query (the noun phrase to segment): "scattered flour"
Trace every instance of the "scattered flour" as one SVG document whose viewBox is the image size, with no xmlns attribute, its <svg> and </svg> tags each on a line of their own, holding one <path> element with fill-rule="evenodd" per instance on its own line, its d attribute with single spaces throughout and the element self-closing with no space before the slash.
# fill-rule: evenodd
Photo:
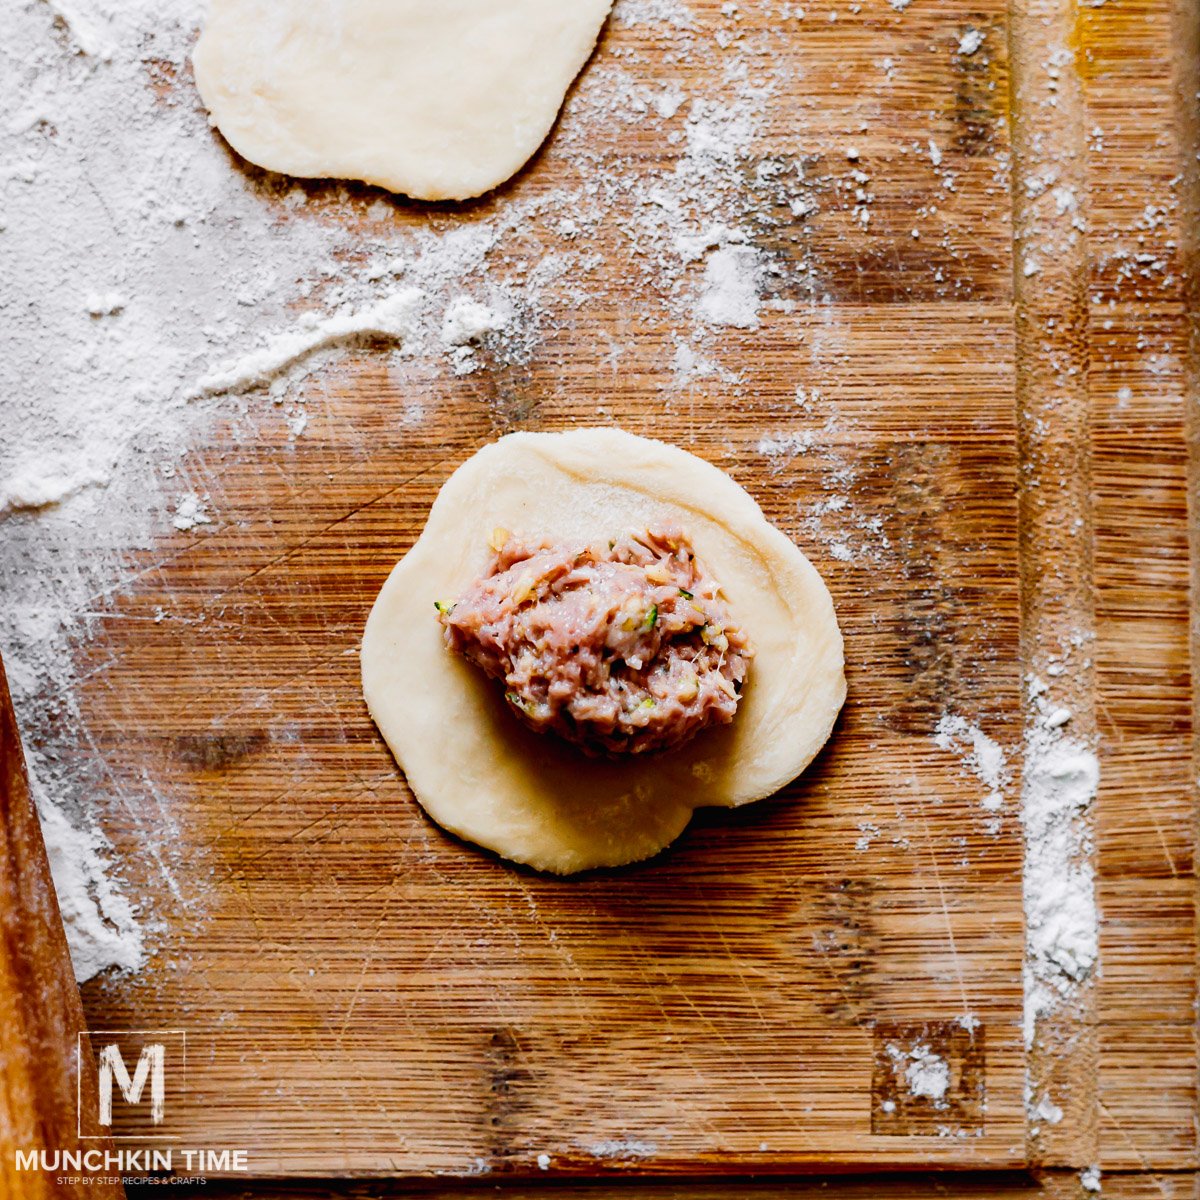
<svg viewBox="0 0 1200 1200">
<path fill-rule="evenodd" d="M 740 376 L 724 367 L 721 363 L 703 354 L 690 344 L 678 342 L 672 362 L 674 386 L 683 387 L 698 380 L 714 378 L 726 383 L 735 384 L 740 381 Z"/>
<path fill-rule="evenodd" d="M 903 1075 L 909 1092 L 912 1096 L 930 1099 L 937 1110 L 947 1107 L 947 1094 L 950 1084 L 950 1069 L 948 1063 L 923 1042 L 917 1042 L 907 1050 L 893 1043 L 887 1045 L 886 1051 L 897 1073 Z"/>
<path fill-rule="evenodd" d="M 188 493 L 181 497 L 176 506 L 175 513 L 172 523 L 175 529 L 182 531 L 188 531 L 199 525 L 207 525 L 212 523 L 212 518 L 205 509 L 206 498 L 202 498 L 195 493 Z"/>
<path fill-rule="evenodd" d="M 1003 808 L 1005 788 L 1011 780 L 1003 749 L 980 729 L 956 714 L 943 714 L 935 728 L 934 741 L 941 749 L 954 752 L 964 752 L 964 763 L 988 790 L 982 802 L 985 809 L 994 813 Z"/>
<path fill-rule="evenodd" d="M 1027 1046 L 1031 1045 L 1039 1018 L 1052 1011 L 1092 974 L 1098 959 L 1098 918 L 1086 815 L 1099 783 L 1099 761 L 1087 745 L 1063 734 L 1072 714 L 1065 708 L 1045 702 L 1045 684 L 1034 678 L 1028 688 L 1034 717 L 1026 728 L 1020 813 L 1025 842 L 1023 884 L 1026 937 L 1024 1032 Z M 1012 780 L 1005 753 L 997 743 L 958 714 L 944 714 L 932 738 L 940 748 L 962 754 L 964 763 L 987 789 L 983 807 L 992 813 L 1003 808 L 1005 790 Z"/>
<path fill-rule="evenodd" d="M 982 46 L 986 36 L 983 31 L 973 28 L 969 28 L 960 35 L 957 50 L 961 56 L 970 56 L 976 53 Z"/>
<path fill-rule="evenodd" d="M 1032 1115 L 1038 1120 L 1054 1126 L 1062 1122 L 1064 1114 L 1062 1108 L 1053 1102 L 1049 1095 L 1043 1095 L 1036 1106 L 1032 1108 Z"/>
<path fill-rule="evenodd" d="M 1097 1165 L 1091 1165 L 1083 1170 L 1080 1175 L 1080 1182 L 1082 1187 L 1087 1191 L 1098 1194 L 1101 1190 L 1101 1168 Z"/>
<path fill-rule="evenodd" d="M 453 301 L 446 309 L 441 332 L 442 342 L 449 347 L 461 347 L 478 340 L 487 334 L 502 330 L 509 320 L 506 314 L 467 298 L 461 297 Z"/>
<path fill-rule="evenodd" d="M 753 246 L 729 245 L 713 251 L 707 258 L 699 307 L 700 316 L 712 325 L 751 329 L 759 327 L 760 288 L 762 271 L 759 253 Z"/>
<path fill-rule="evenodd" d="M 1045 702 L 1045 684 L 1032 678 L 1028 686 L 1033 715 L 1026 732 L 1021 814 L 1025 837 L 1025 860 L 1023 878 L 1026 936 L 1024 1035 L 1027 1047 L 1032 1045 L 1039 1018 L 1052 1011 L 1094 972 L 1099 954 L 1098 917 L 1086 814 L 1098 790 L 1100 771 L 1096 753 L 1082 742 L 1064 735 L 1061 709 Z"/>
<path fill-rule="evenodd" d="M 40 816 L 50 864 L 77 980 L 83 982 L 107 967 L 137 968 L 144 954 L 143 938 L 132 906 L 112 883 L 104 838 L 86 822 L 73 823 L 39 785 L 36 773 L 31 770 L 30 779 Z"/>
<path fill-rule="evenodd" d="M 440 340 L 451 356 L 455 375 L 466 375 L 480 368 L 480 363 L 475 353 L 476 345 L 488 335 L 498 333 L 506 328 L 511 318 L 511 314 L 465 297 L 459 297 L 451 302 L 444 313 Z"/>
<path fill-rule="evenodd" d="M 603 1139 L 591 1142 L 583 1146 L 584 1150 L 596 1158 L 613 1159 L 650 1158 L 657 1152 L 657 1144 L 652 1141 L 626 1137 L 612 1139 Z"/>
<path fill-rule="evenodd" d="M 855 844 L 855 850 L 861 853 L 866 852 L 870 847 L 872 840 L 880 835 L 880 828 L 876 823 L 868 821 L 860 821 L 857 826 L 861 834 Z"/>
<path fill-rule="evenodd" d="M 243 391 L 269 382 L 287 368 L 316 352 L 357 338 L 369 336 L 389 338 L 401 341 L 413 331 L 415 318 L 425 295 L 419 288 L 408 287 L 355 311 L 343 310 L 322 318 L 312 313 L 305 313 L 297 323 L 297 329 L 276 336 L 260 349 L 222 366 L 199 379 L 192 396 L 196 397 Z"/>
<path fill-rule="evenodd" d="M 337 372 L 348 345 L 367 342 L 392 374 L 419 368 L 426 378 L 523 363 L 588 301 L 634 282 L 677 336 L 662 350 L 668 377 L 738 382 L 719 362 L 719 341 L 730 330 L 758 325 L 767 278 L 765 256 L 754 244 L 763 203 L 746 185 L 775 82 L 761 50 L 718 47 L 681 0 L 619 0 L 613 22 L 668 30 L 671 57 L 703 72 L 712 94 L 696 96 L 637 56 L 600 55 L 585 72 L 553 137 L 577 174 L 551 191 L 517 183 L 495 204 L 413 220 L 407 207 L 369 189 L 290 180 L 243 169 L 213 133 L 191 85 L 188 58 L 205 9 L 203 0 L 18 0 L 7 15 L 8 68 L 0 77 L 4 170 L 0 172 L 0 277 L 10 282 L 0 376 L 7 406 L 0 438 L 0 640 L 39 793 L 39 805 L 81 978 L 109 967 L 136 968 L 157 915 L 120 905 L 121 867 L 103 841 L 104 804 L 119 804 L 149 844 L 148 858 L 190 905 L 204 889 L 169 837 L 171 798 L 150 781 L 106 784 L 102 802 L 78 750 L 89 743 L 88 717 L 77 701 L 82 653 L 102 652 L 105 609 L 132 577 L 131 557 L 165 534 L 219 525 L 205 501 L 208 467 L 190 456 L 216 422 L 280 423 L 292 438 L 310 436 L 303 386 L 313 371 Z M 779 165 L 761 175 L 781 212 L 815 209 L 803 172 Z M 662 136 L 673 150 L 655 167 L 619 131 L 634 120 Z M 631 255 L 607 264 L 589 249 L 597 229 L 620 227 Z M 396 428 L 421 421 L 421 401 L 397 388 Z"/>
<path fill-rule="evenodd" d="M 60 471 L 49 465 L 32 465 L 16 471 L 7 481 L 0 492 L 0 518 L 19 512 L 32 512 L 58 504 L 88 487 L 105 485 L 109 480 L 109 473 L 91 466 L 73 470 L 69 467 Z"/>
<path fill-rule="evenodd" d="M 777 473 L 783 469 L 798 456 L 807 453 L 813 446 L 814 436 L 810 430 L 805 432 L 783 433 L 764 436 L 757 442 L 755 448 L 759 454 L 766 456 L 769 461 L 772 472 Z"/>
</svg>

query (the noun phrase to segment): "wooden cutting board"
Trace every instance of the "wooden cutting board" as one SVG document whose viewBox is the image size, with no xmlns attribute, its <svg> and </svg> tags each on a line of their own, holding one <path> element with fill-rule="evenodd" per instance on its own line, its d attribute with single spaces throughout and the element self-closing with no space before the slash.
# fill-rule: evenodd
<svg viewBox="0 0 1200 1200">
<path fill-rule="evenodd" d="M 840 7 L 819 0 L 801 18 L 746 4 L 735 29 L 776 81 L 759 147 L 763 161 L 800 165 L 822 190 L 821 211 L 804 216 L 759 195 L 755 241 L 783 264 L 807 263 L 809 285 L 780 284 L 758 329 L 722 333 L 719 358 L 729 374 L 680 384 L 672 373 L 673 329 L 645 300 L 616 219 L 593 246 L 612 281 L 546 331 L 528 362 L 468 374 L 389 372 L 368 346 L 307 383 L 309 426 L 296 438 L 263 396 L 235 402 L 185 468 L 217 518 L 212 526 L 167 537 L 138 557 L 97 618 L 80 700 L 96 770 L 96 806 L 150 927 L 154 954 L 141 973 L 84 989 L 91 1028 L 187 1031 L 187 1079 L 158 1133 L 194 1146 L 247 1148 L 255 1175 L 703 1173 L 911 1165 L 1014 1166 L 1025 1162 L 1021 1020 L 1022 921 L 1016 760 L 998 819 L 981 807 L 987 788 L 931 736 L 943 714 L 960 714 L 1010 750 L 1020 743 L 1020 692 L 1013 281 L 1004 9 L 996 0 Z M 475 448 L 510 429 L 561 429 L 600 422 L 673 441 L 730 471 L 811 557 L 832 587 L 848 648 L 849 703 L 826 753 L 780 797 L 737 813 L 701 814 L 675 847 L 651 863 L 566 881 L 519 871 L 440 832 L 419 811 L 363 708 L 356 651 L 368 608 L 391 566 L 413 542 L 441 482 Z M 510 188 L 473 206 L 426 208 L 312 184 L 314 215 L 296 217 L 269 186 L 260 195 L 285 218 L 372 221 L 450 230 L 575 176 L 570 109 L 558 136 Z M 720 67 L 676 60 L 670 25 L 614 21 L 594 60 L 655 62 L 690 95 L 721 88 Z M 669 167 L 683 151 L 660 127 L 617 123 L 589 149 L 593 174 Z M 922 1095 L 908 1068 L 922 1045 L 948 1065 L 946 1097 Z M 562 233 L 533 217 L 521 253 L 550 255 Z M 694 4 L 700 31 L 730 28 L 719 3 Z M 856 170 L 870 177 L 869 220 L 856 213 Z M 986 33 L 984 50 L 956 52 L 967 28 Z"/>
</svg>

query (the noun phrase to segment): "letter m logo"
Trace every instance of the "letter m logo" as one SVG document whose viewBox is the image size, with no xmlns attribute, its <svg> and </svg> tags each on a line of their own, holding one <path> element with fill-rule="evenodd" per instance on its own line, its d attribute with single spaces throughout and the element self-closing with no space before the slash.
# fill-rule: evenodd
<svg viewBox="0 0 1200 1200">
<path fill-rule="evenodd" d="M 113 1085 L 115 1080 L 125 1101 L 132 1105 L 140 1103 L 148 1080 L 150 1087 L 149 1101 L 152 1124 L 161 1124 L 164 1118 L 165 1096 L 165 1046 L 161 1043 L 151 1043 L 143 1047 L 132 1077 L 128 1071 L 118 1044 L 110 1043 L 102 1048 L 99 1055 L 99 1124 L 106 1126 L 112 1126 Z"/>
<path fill-rule="evenodd" d="M 77 1136 L 84 1141 L 173 1141 L 187 1120 L 187 1032 L 181 1029 L 142 1029 L 77 1031 L 76 1043 L 76 1088 Z M 4 1200 L 4 1185 L 0 1181 L 0 1200 Z"/>
</svg>

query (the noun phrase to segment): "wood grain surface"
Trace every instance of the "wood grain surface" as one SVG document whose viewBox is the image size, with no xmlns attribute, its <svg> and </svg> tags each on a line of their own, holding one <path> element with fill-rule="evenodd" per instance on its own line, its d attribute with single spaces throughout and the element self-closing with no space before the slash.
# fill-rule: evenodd
<svg viewBox="0 0 1200 1200">
<path fill-rule="evenodd" d="M 462 377 L 384 370 L 368 348 L 308 383 L 309 429 L 298 439 L 254 396 L 231 408 L 186 468 L 220 520 L 146 550 L 105 605 L 83 663 L 99 812 L 159 933 L 146 970 L 84 990 L 92 1028 L 187 1028 L 188 1088 L 170 1131 L 192 1144 L 249 1146 L 256 1175 L 538 1176 L 614 1177 L 1045 1163 L 1130 1171 L 1107 1195 L 1193 1195 L 1196 1133 L 1193 683 L 1189 657 L 1185 398 L 1195 399 L 1195 239 L 1194 6 L 1163 0 L 1015 6 L 919 0 L 909 7 L 808 5 L 803 22 L 743 4 L 739 28 L 781 82 L 759 148 L 763 162 L 804 162 L 824 201 L 818 213 L 795 218 L 747 175 L 758 243 L 781 263 L 779 290 L 759 329 L 722 335 L 721 362 L 741 379 L 673 380 L 671 331 L 640 298 L 646 281 L 622 272 L 546 334 L 531 360 Z M 557 429 L 602 421 L 679 442 L 728 470 L 807 551 L 830 583 L 847 638 L 851 699 L 830 748 L 798 784 L 764 806 L 702 818 L 655 863 L 566 883 L 514 870 L 430 827 L 406 792 L 360 703 L 355 652 L 364 616 L 385 573 L 416 535 L 439 484 L 473 448 L 511 428 Z M 1094 837 L 1103 925 L 1101 978 L 1043 1030 L 1029 1069 L 1063 1101 L 1063 1123 L 1029 1129 L 1023 1110 L 1021 844 L 1015 815 L 1024 672 L 1041 670 L 1071 637 L 1082 638 L 1075 671 L 1055 687 L 1083 734 L 1098 731 L 1104 771 Z M 369 192 L 306 187 L 319 218 L 450 229 L 556 185 L 578 168 L 572 110 L 588 100 L 586 79 L 546 151 L 501 195 L 461 209 L 406 206 Z M 981 808 L 983 786 L 929 737 L 944 712 L 962 713 L 1014 752 L 1007 807 L 993 828 Z M 673 61 L 670 30 L 613 22 L 597 54 L 661 64 L 701 96 L 724 86 L 719 69 Z M 945 1111 L 898 1093 L 885 1047 L 925 1039 L 951 1060 L 955 1086 Z M 621 125 L 587 148 L 589 172 L 668 169 L 680 147 L 643 125 Z M 1077 1172 L 1032 1181 L 992 1176 L 938 1187 L 965 1196 L 1078 1194 Z M 1051 168 L 1080 204 L 1080 237 L 1061 236 L 1052 189 L 1024 185 Z M 763 438 L 812 434 L 812 449 L 791 457 L 763 453 Z M 642 1184 L 630 1195 L 707 1195 L 728 1185 Z M 928 1193 L 922 1182 L 851 1182 L 830 1191 Z M 559 234 L 535 219 L 521 253 L 551 254 Z M 853 170 L 871 177 L 870 223 L 855 219 Z M 620 220 L 594 246 L 606 263 L 624 262 Z M 953 53 L 965 28 L 986 30 L 985 52 Z M 695 4 L 701 28 L 727 25 L 718 4 Z M 274 181 L 246 172 L 266 204 L 283 204 Z M 1034 273 L 1021 269 L 1032 240 L 1051 237 Z M 274 1194 L 326 1195 L 334 1185 L 283 1185 Z M 954 1022 L 970 1012 L 982 1026 L 973 1040 Z M 952 189 L 924 147 L 941 146 Z M 1009 137 L 1009 39 L 1015 82 Z M 423 415 L 403 425 L 400 401 Z"/>
<path fill-rule="evenodd" d="M 1096 637 L 1096 704 L 1104 770 L 1097 815 L 1098 896 L 1104 916 L 1101 949 L 1106 966 L 1096 996 L 1099 1054 L 1096 1089 L 1098 1159 L 1109 1169 L 1187 1171 L 1200 1165 L 1197 1140 L 1196 938 L 1196 791 L 1194 646 L 1189 618 L 1189 505 L 1196 501 L 1196 417 L 1200 388 L 1198 266 L 1197 98 L 1200 94 L 1200 11 L 1194 3 L 1144 2 L 1080 9 L 1078 36 L 1086 119 L 1089 196 L 1089 393 L 1092 432 Z"/>
<path fill-rule="evenodd" d="M 715 347 L 729 375 L 680 385 L 672 372 L 675 328 L 631 289 L 619 212 L 592 249 L 608 264 L 586 307 L 567 308 L 526 363 L 464 375 L 386 371 L 368 348 L 309 384 L 308 427 L 298 439 L 255 397 L 217 426 L 189 469 L 220 520 L 148 550 L 99 620 L 83 703 L 105 773 L 98 796 L 133 889 L 165 926 L 159 954 L 141 974 L 88 990 L 92 1019 L 109 1027 L 188 1029 L 188 1096 L 165 1128 L 208 1146 L 248 1144 L 260 1173 L 532 1174 L 681 1173 L 909 1164 L 1023 1164 L 1020 858 L 1014 779 L 998 819 L 982 807 L 988 789 L 931 736 L 942 714 L 959 714 L 1011 749 L 1020 737 L 1012 276 L 1003 12 L 950 4 L 926 11 L 813 9 L 779 30 L 766 7 L 747 9 L 739 29 L 777 82 L 748 174 L 750 219 L 778 280 L 759 329 L 724 333 Z M 850 700 L 828 752 L 783 796 L 740 813 L 704 814 L 668 854 L 635 868 L 562 882 L 513 869 L 433 828 L 414 804 L 360 700 L 357 647 L 366 613 L 388 570 L 417 536 L 440 483 L 475 448 L 511 428 L 561 429 L 600 421 L 674 441 L 728 470 L 812 556 L 832 587 L 849 649 Z M 312 186 L 322 217 L 452 229 L 567 179 L 577 169 L 570 110 L 556 139 L 511 189 L 467 209 L 430 209 Z M 684 149 L 657 127 L 619 125 L 587 146 L 595 176 L 671 171 Z M 644 61 L 653 78 L 676 46 L 670 26 L 612 22 L 595 61 Z M 812 218 L 756 191 L 767 163 L 802 164 L 824 202 Z M 911 1093 L 903 1054 L 922 1044 L 948 1061 L 946 1100 Z M 721 57 L 685 67 L 688 93 L 718 95 L 726 84 Z M 562 235 L 536 218 L 519 249 L 534 261 L 552 252 Z M 171 820 L 171 885 L 147 846 L 163 814 Z M 972 23 L 991 31 L 986 52 L 956 55 L 957 36 Z M 856 217 L 857 172 L 873 181 L 869 224 Z M 809 452 L 771 456 L 760 443 L 808 436 Z M 715 3 L 694 10 L 713 35 L 731 23 Z M 910 236 L 915 206 L 929 205 L 920 245 Z M 932 136 L 946 147 L 942 173 L 924 148 Z M 896 84 L 878 60 L 890 51 L 904 68 Z M 162 809 L 116 801 L 154 790 Z M 419 421 L 397 422 L 399 405 L 420 408 Z M 287 207 L 265 179 L 262 203 Z"/>
</svg>

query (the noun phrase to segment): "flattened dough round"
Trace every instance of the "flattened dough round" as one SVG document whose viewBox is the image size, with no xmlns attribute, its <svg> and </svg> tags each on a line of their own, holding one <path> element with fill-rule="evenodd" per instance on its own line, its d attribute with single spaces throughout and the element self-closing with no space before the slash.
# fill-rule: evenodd
<svg viewBox="0 0 1200 1200">
<path fill-rule="evenodd" d="M 768 796 L 800 773 L 826 741 L 845 697 L 842 640 L 828 588 L 798 548 L 766 519 L 753 499 L 723 471 L 678 448 L 607 427 L 552 434 L 515 433 L 483 448 L 449 477 L 433 505 L 423 534 L 386 580 L 367 622 L 362 647 L 363 689 L 369 709 L 424 809 L 442 827 L 520 863 L 561 874 L 642 860 L 662 850 L 685 828 L 696 806 L 738 806 Z M 757 651 L 738 713 L 731 725 L 705 730 L 681 750 L 618 761 L 588 758 L 565 742 L 529 731 L 507 711 L 499 686 L 445 648 L 433 601 L 452 599 L 485 570 L 489 560 L 488 537 L 495 526 L 560 540 L 597 540 L 666 517 L 679 521 L 707 569 L 721 584 L 733 617 Z"/>
<path fill-rule="evenodd" d="M 212 0 L 206 26 L 192 57 L 198 90 L 223 134 L 241 155 L 264 168 L 303 177 L 332 177 L 361 180 L 421 199 L 462 199 L 482 194 L 514 175 L 535 152 L 551 128 L 567 90 L 593 50 L 613 0 L 249 0 Z"/>
</svg>

